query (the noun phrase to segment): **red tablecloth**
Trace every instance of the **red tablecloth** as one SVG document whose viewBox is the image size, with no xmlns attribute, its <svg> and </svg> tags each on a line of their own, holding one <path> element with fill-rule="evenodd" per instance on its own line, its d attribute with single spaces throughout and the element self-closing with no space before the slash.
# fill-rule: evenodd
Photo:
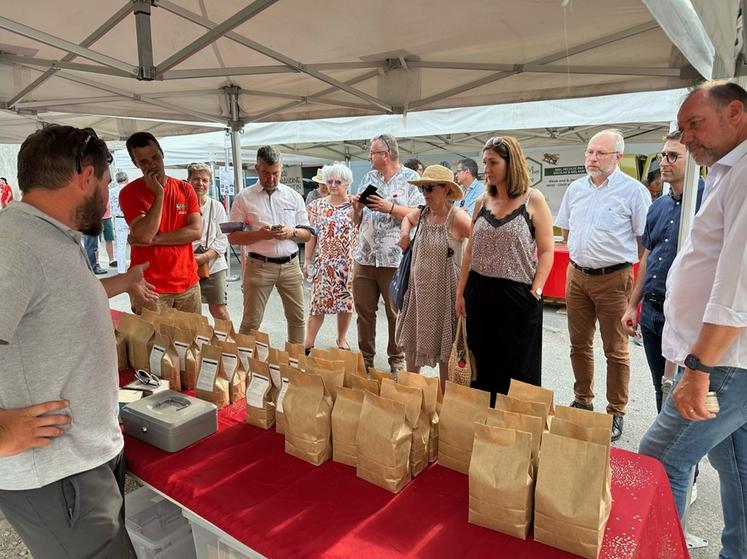
<svg viewBox="0 0 747 559">
<path fill-rule="evenodd" d="M 523 541 L 467 523 L 468 507 L 468 476 L 433 464 L 396 496 L 356 477 L 354 468 L 329 461 L 318 468 L 284 453 L 283 436 L 244 424 L 244 403 L 238 403 L 219 412 L 219 432 L 178 453 L 170 454 L 127 436 L 125 450 L 128 469 L 144 481 L 265 556 L 275 558 L 322 557 L 366 557 L 481 558 L 491 556 L 518 558 L 568 558 L 572 555 L 531 540 Z M 600 558 L 608 559 L 688 557 L 688 553 L 665 473 L 658 461 L 619 449 L 612 449 L 612 487 L 613 505 Z"/>
</svg>

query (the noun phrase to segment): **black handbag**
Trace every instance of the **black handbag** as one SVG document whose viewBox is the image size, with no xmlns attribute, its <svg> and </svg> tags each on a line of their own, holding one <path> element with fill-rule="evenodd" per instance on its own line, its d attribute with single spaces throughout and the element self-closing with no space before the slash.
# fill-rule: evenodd
<svg viewBox="0 0 747 559">
<path fill-rule="evenodd" d="M 404 302 L 405 294 L 407 290 L 409 283 L 410 272 L 413 248 L 417 235 L 422 217 L 423 209 L 421 210 L 415 234 L 407 249 L 403 252 L 400 264 L 392 279 L 389 288 L 391 297 L 394 304 L 398 310 L 402 309 Z"/>
</svg>

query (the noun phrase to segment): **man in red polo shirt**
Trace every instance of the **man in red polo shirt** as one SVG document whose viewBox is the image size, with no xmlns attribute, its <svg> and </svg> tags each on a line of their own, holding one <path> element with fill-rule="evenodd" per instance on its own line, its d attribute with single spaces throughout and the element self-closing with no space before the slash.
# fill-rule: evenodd
<svg viewBox="0 0 747 559">
<path fill-rule="evenodd" d="M 130 230 L 131 267 L 148 261 L 150 265 L 145 272 L 145 279 L 151 283 L 159 294 L 159 300 L 148 307 L 158 311 L 170 307 L 189 312 L 201 313 L 201 298 L 197 268 L 192 248 L 192 242 L 201 238 L 201 221 L 199 204 L 194 190 L 189 183 L 165 175 L 163 150 L 154 136 L 146 132 L 138 132 L 128 138 L 126 145 L 133 164 L 143 173 L 143 177 L 133 181 L 122 189 L 119 196 L 120 207 Z M 133 300 L 133 311 L 140 314 L 143 305 Z"/>
</svg>

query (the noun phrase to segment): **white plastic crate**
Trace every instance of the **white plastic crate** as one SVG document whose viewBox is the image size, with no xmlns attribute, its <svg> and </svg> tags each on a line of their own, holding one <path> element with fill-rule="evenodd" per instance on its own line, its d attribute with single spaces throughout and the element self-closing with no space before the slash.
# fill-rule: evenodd
<svg viewBox="0 0 747 559">
<path fill-rule="evenodd" d="M 197 559 L 266 559 L 262 555 L 254 551 L 216 527 L 185 509 L 181 512 L 191 525 Z"/>
<path fill-rule="evenodd" d="M 147 487 L 143 487 L 125 495 L 125 505 L 126 527 L 138 559 L 196 559 L 194 544 L 191 531 L 191 526 L 181 514 L 181 508 L 161 496 Z"/>
</svg>

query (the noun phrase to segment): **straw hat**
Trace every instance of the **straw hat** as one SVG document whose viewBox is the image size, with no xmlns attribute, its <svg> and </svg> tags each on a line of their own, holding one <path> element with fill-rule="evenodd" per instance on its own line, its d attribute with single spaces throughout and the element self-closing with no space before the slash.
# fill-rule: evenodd
<svg viewBox="0 0 747 559">
<path fill-rule="evenodd" d="M 421 186 L 431 184 L 448 184 L 450 188 L 447 194 L 447 199 L 452 200 L 459 200 L 463 198 L 463 193 L 459 185 L 454 182 L 454 175 L 452 171 L 441 165 L 431 165 L 426 167 L 421 178 L 407 181 L 415 186 Z"/>
<path fill-rule="evenodd" d="M 326 184 L 326 182 L 322 177 L 322 170 L 320 167 L 317 171 L 316 175 L 311 179 L 312 181 L 318 184 Z"/>
</svg>

